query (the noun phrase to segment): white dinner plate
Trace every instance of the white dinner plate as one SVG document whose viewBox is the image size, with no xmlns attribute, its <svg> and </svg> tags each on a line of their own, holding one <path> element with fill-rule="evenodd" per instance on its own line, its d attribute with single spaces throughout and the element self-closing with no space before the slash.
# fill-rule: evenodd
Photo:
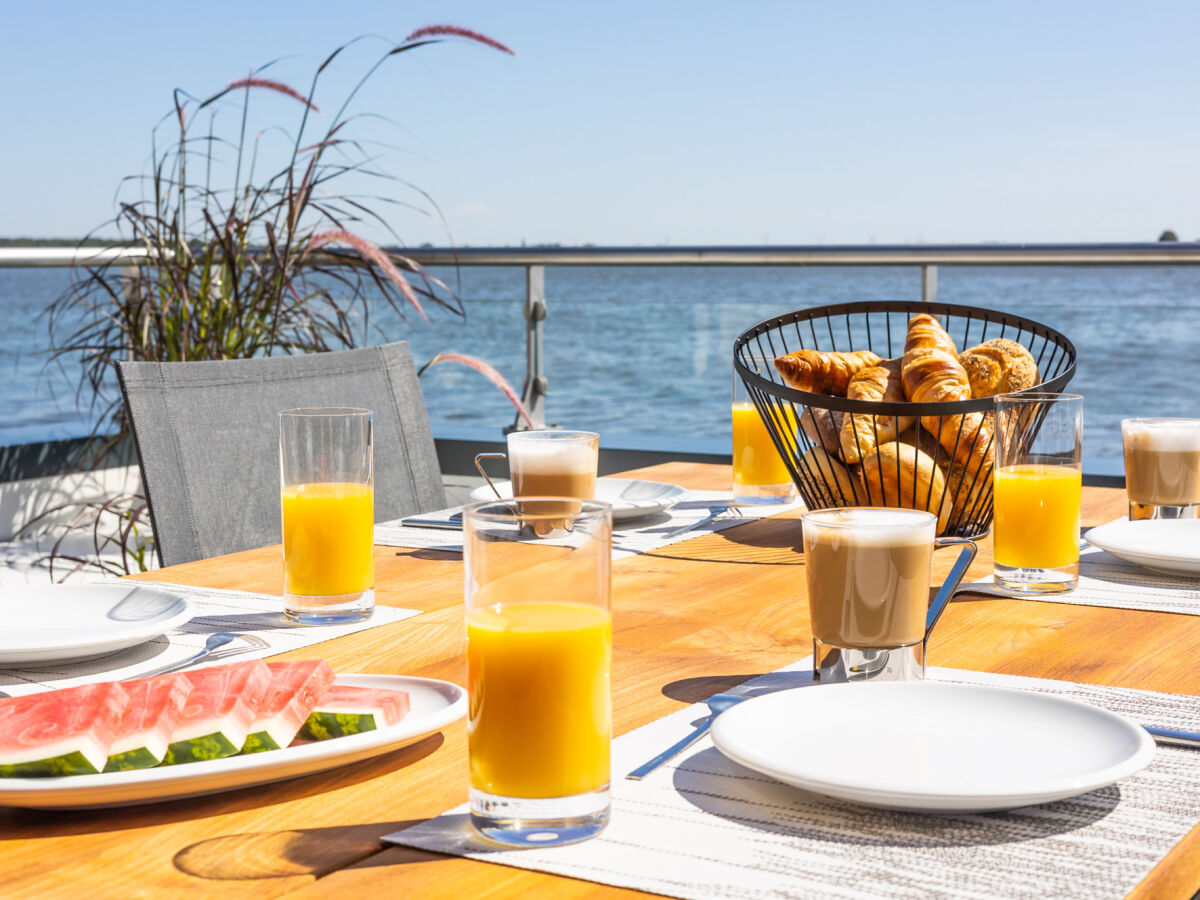
<svg viewBox="0 0 1200 900">
<path fill-rule="evenodd" d="M 93 808 L 123 806 L 203 795 L 289 779 L 360 761 L 412 744 L 461 718 L 466 712 L 466 690 L 449 682 L 415 677 L 349 674 L 337 676 L 336 683 L 351 686 L 408 691 L 411 705 L 409 713 L 398 724 L 358 734 L 290 746 L 286 748 L 221 759 L 118 772 L 46 778 L 0 778 L 0 805 L 33 808 Z"/>
<path fill-rule="evenodd" d="M 714 722 L 711 739 L 722 753 L 744 766 L 805 790 L 873 806 L 920 811 L 982 811 L 1006 809 L 1067 798 L 1106 786 L 1143 769 L 1154 755 L 1154 741 L 1141 727 L 1111 712 L 1068 698 L 991 687 L 925 682 L 812 686 L 755 697 L 722 713 Z"/>
<path fill-rule="evenodd" d="M 125 582 L 117 584 L 45 584 L 2 586 L 0 592 L 0 666 L 34 666 L 96 657 L 145 642 L 190 620 L 195 612 L 186 598 L 169 590 Z"/>
<path fill-rule="evenodd" d="M 673 484 L 635 479 L 602 477 L 597 479 L 594 499 L 611 504 L 614 522 L 634 519 L 664 511 L 676 504 L 686 492 L 684 488 Z M 471 500 L 486 500 L 494 498 L 491 488 L 486 484 L 472 490 L 470 494 Z M 501 497 L 506 499 L 512 497 L 512 486 L 510 481 L 493 481 Z"/>
<path fill-rule="evenodd" d="M 1141 520 L 1132 522 L 1123 517 L 1115 521 L 1090 529 L 1084 536 L 1089 543 L 1121 559 L 1157 572 L 1174 575 L 1200 576 L 1200 520 Z"/>
</svg>

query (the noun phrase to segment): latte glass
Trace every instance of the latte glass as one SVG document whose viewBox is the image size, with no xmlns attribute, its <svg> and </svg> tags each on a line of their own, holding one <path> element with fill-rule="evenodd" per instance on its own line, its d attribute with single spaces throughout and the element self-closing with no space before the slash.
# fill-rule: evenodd
<svg viewBox="0 0 1200 900">
<path fill-rule="evenodd" d="M 1200 419 L 1174 418 L 1130 418 L 1121 422 L 1124 457 L 1126 486 L 1129 503 L 1129 519 L 1196 519 L 1200 508 Z"/>
<path fill-rule="evenodd" d="M 855 507 L 812 511 L 802 515 L 805 564 L 813 641 L 814 677 L 823 682 L 902 681 L 921 679 L 924 674 L 926 641 L 941 609 L 955 589 L 976 551 L 974 543 L 963 539 L 936 539 L 938 517 L 925 511 L 891 508 Z M 933 550 L 943 546 L 963 546 L 959 559 L 931 608 L 930 589 Z"/>
</svg>

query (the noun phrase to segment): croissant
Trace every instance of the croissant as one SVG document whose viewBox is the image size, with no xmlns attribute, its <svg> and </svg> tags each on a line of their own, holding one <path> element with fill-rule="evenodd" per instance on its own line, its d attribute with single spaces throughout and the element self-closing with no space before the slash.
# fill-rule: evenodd
<svg viewBox="0 0 1200 900">
<path fill-rule="evenodd" d="M 776 368 L 787 385 L 797 390 L 841 396 L 845 395 L 850 378 L 861 369 L 875 365 L 880 361 L 880 357 L 870 351 L 858 351 L 850 352 L 810 350 L 806 349 L 775 358 Z"/>
<path fill-rule="evenodd" d="M 906 397 L 913 402 L 940 402 L 968 400 L 972 397 L 970 381 L 958 358 L 957 350 L 950 336 L 933 316 L 922 313 L 910 318 L 902 365 L 902 379 Z M 938 439 L 939 443 L 954 460 L 961 465 L 976 466 L 990 461 L 992 450 L 992 433 L 982 413 L 970 413 L 962 416 L 926 416 L 921 419 L 922 426 Z"/>
<path fill-rule="evenodd" d="M 980 398 L 1022 390 L 1036 385 L 1039 380 L 1037 365 L 1030 351 L 1024 346 L 1012 340 L 997 338 L 985 342 L 962 353 L 958 358 L 969 379 L 973 397 Z"/>
<path fill-rule="evenodd" d="M 938 514 L 938 532 L 944 531 L 949 519 L 949 504 L 942 503 L 945 490 L 945 477 L 931 458 L 913 445 L 893 441 L 878 445 L 875 451 L 864 457 L 861 469 L 870 504 L 884 506 L 925 510 Z"/>
<path fill-rule="evenodd" d="M 860 414 L 845 416 L 841 425 L 840 440 L 842 459 L 848 463 L 855 463 L 874 450 L 877 444 L 893 440 L 914 422 L 914 417 L 891 417 Z M 846 393 L 848 399 L 889 402 L 904 402 L 905 397 L 901 376 L 901 359 L 883 360 L 879 365 L 862 369 L 850 379 Z"/>
</svg>

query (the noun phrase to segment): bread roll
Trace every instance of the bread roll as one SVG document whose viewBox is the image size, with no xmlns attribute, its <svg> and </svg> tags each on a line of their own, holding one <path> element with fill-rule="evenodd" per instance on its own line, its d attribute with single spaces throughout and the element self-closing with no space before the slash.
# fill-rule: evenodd
<svg viewBox="0 0 1200 900">
<path fill-rule="evenodd" d="M 911 445 L 893 441 L 881 445 L 863 460 L 861 471 L 871 505 L 927 510 L 938 515 L 938 532 L 943 532 L 949 518 L 949 508 L 943 509 L 945 478 L 930 456 Z"/>
<path fill-rule="evenodd" d="M 946 487 L 947 505 L 951 506 L 949 522 L 958 527 L 970 520 L 977 520 L 982 516 L 990 504 L 987 495 L 993 479 L 992 467 L 989 463 L 982 471 L 961 465 L 951 465 L 946 474 Z"/>
<path fill-rule="evenodd" d="M 801 430 L 813 444 L 821 447 L 832 455 L 837 456 L 840 452 L 840 431 L 845 413 L 818 407 L 804 407 L 797 405 Z"/>
<path fill-rule="evenodd" d="M 806 349 L 775 358 L 776 368 L 786 384 L 794 389 L 837 396 L 845 396 L 848 383 L 851 377 L 862 368 L 875 365 L 880 361 L 880 357 L 870 351 L 858 351 L 850 352 L 810 350 Z"/>
<path fill-rule="evenodd" d="M 1029 349 L 1014 341 L 998 337 L 962 352 L 959 361 L 967 375 L 973 397 L 982 398 L 1026 389 L 1039 383 L 1039 375 L 1036 363 Z"/>
<path fill-rule="evenodd" d="M 809 492 L 817 498 L 815 508 L 829 508 L 860 505 L 866 502 L 866 492 L 860 477 L 831 456 L 821 446 L 812 446 L 801 459 L 799 469 L 801 480 Z"/>
<path fill-rule="evenodd" d="M 893 440 L 913 423 L 914 417 L 899 417 L 858 414 L 846 414 L 843 419 L 840 434 L 841 458 L 848 463 L 858 463 L 863 456 L 872 452 L 877 444 Z M 862 369 L 853 376 L 848 383 L 846 395 L 848 399 L 863 400 L 875 402 L 904 402 L 905 398 L 901 376 L 901 360 L 882 360 L 879 365 Z"/>
</svg>

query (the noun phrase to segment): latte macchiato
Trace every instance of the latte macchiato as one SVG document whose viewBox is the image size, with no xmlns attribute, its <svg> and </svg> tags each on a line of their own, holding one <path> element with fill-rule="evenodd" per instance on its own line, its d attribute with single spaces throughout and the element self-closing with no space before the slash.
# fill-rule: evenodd
<svg viewBox="0 0 1200 900">
<path fill-rule="evenodd" d="M 805 562 L 813 635 L 822 644 L 854 649 L 887 649 L 914 645 L 924 638 L 937 519 L 927 514 L 895 509 L 850 508 L 807 514 L 804 519 Z"/>
<path fill-rule="evenodd" d="M 1129 419 L 1122 422 L 1126 488 L 1130 503 L 1160 507 L 1182 507 L 1200 504 L 1200 419 Z"/>
<path fill-rule="evenodd" d="M 589 432 L 555 431 L 533 431 L 509 434 L 508 439 L 508 458 L 514 497 L 538 496 L 570 497 L 582 500 L 594 499 L 598 461 L 598 435 Z M 537 508 L 524 511 L 545 514 L 571 514 L 578 511 L 578 504 L 572 508 L 539 503 Z"/>
</svg>

